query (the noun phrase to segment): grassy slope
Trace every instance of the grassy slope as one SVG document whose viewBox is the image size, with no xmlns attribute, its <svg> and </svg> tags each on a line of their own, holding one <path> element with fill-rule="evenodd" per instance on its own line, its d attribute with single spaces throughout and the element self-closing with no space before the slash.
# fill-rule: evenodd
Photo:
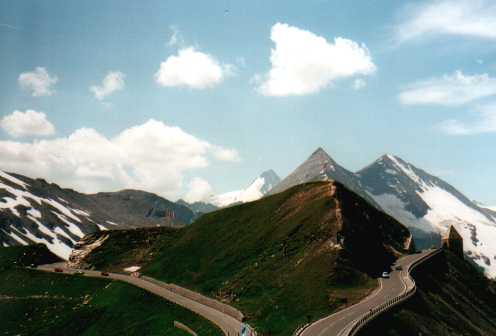
<svg viewBox="0 0 496 336">
<path fill-rule="evenodd" d="M 168 282 L 172 282 L 224 300 L 240 308 L 261 334 L 274 335 L 289 335 L 309 318 L 315 319 L 359 300 L 376 286 L 376 282 L 370 275 L 381 272 L 395 257 L 383 247 L 383 241 L 398 246 L 409 233 L 390 218 L 380 213 L 343 188 L 338 188 L 344 222 L 343 228 L 336 217 L 336 202 L 330 191 L 333 186 L 329 183 L 312 183 L 293 188 L 286 192 L 265 198 L 259 201 L 225 209 L 205 215 L 191 226 L 178 231 L 164 231 L 148 242 L 138 235 L 149 236 L 145 231 L 132 231 L 113 233 L 103 246 L 93 252 L 87 261 L 96 267 L 109 269 L 137 264 L 146 265 L 145 273 Z M 351 249 L 341 250 L 332 246 L 339 231 L 347 236 L 346 243 Z M 366 255 L 369 262 L 358 268 L 355 261 Z M 380 228 L 384 229 L 388 236 L 382 236 Z M 132 255 L 139 256 L 133 261 Z"/>
<path fill-rule="evenodd" d="M 168 302 L 147 292 L 124 283 L 74 276 L 54 274 L 24 269 L 18 266 L 56 261 L 46 248 L 38 246 L 0 248 L 0 322 L 2 335 L 168 335 L 186 336 L 186 333 L 173 327 L 173 320 L 181 321 L 203 335 L 221 335 L 220 331 L 203 319 L 184 309 Z"/>
<path fill-rule="evenodd" d="M 417 294 L 408 302 L 377 319 L 369 326 L 361 332 L 360 336 L 384 335 L 389 336 L 412 336 L 425 335 L 448 336 L 485 336 L 496 335 L 496 284 L 488 280 L 469 263 L 448 252 L 443 253 L 415 270 L 414 276 L 419 290 Z"/>
</svg>

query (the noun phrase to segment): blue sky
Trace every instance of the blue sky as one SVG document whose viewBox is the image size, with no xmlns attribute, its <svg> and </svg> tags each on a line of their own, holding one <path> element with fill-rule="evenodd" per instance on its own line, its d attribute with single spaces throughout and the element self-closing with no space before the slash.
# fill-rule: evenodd
<svg viewBox="0 0 496 336">
<path fill-rule="evenodd" d="M 353 1 L 155 1 L 138 2 L 106 1 L 4 1 L 0 1 L 0 152 L 0 168 L 42 177 L 89 192 L 134 187 L 154 191 L 170 198 L 183 196 L 198 186 L 204 194 L 224 192 L 244 186 L 265 169 L 271 168 L 284 177 L 320 145 L 345 167 L 356 171 L 386 152 L 394 154 L 450 182 L 468 196 L 488 204 L 495 204 L 496 136 L 496 7 L 489 1 Z M 335 38 L 347 39 L 348 45 L 341 46 Z M 281 63 L 271 59 L 271 49 Z M 316 69 L 310 77 L 308 69 Z"/>
</svg>

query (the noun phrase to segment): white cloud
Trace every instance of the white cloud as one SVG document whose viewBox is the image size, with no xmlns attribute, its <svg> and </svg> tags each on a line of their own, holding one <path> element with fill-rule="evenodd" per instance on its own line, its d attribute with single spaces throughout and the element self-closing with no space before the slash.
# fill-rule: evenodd
<svg viewBox="0 0 496 336">
<path fill-rule="evenodd" d="M 260 93 L 269 96 L 303 95 L 317 92 L 331 84 L 335 80 L 356 75 L 366 75 L 374 73 L 376 69 L 366 45 L 361 45 L 351 40 L 339 37 L 335 38 L 334 43 L 328 42 L 325 38 L 308 31 L 282 23 L 276 23 L 271 30 L 271 39 L 275 45 L 271 52 L 270 62 L 272 67 L 268 73 L 262 76 L 256 76 L 255 80 L 259 85 L 258 89 Z"/>
<path fill-rule="evenodd" d="M 476 107 L 476 116 L 473 120 L 465 122 L 454 119 L 445 120 L 438 125 L 442 132 L 449 135 L 471 135 L 485 133 L 492 133 L 496 132 L 496 103 Z"/>
<path fill-rule="evenodd" d="M 32 96 L 38 97 L 41 96 L 51 96 L 55 92 L 51 87 L 58 82 L 58 78 L 55 76 L 51 76 L 48 72 L 44 67 L 37 67 L 34 71 L 30 72 L 21 73 L 18 78 L 18 82 L 21 87 L 26 90 L 31 91 Z"/>
<path fill-rule="evenodd" d="M 177 55 L 169 56 L 165 61 L 161 63 L 159 70 L 155 73 L 155 79 L 158 84 L 165 87 L 187 87 L 195 89 L 204 89 L 213 87 L 219 84 L 227 77 L 233 74 L 234 66 L 229 64 L 221 64 L 211 55 L 198 51 L 193 47 L 188 47 L 179 50 Z"/>
<path fill-rule="evenodd" d="M 204 179 L 199 177 L 195 177 L 190 181 L 188 187 L 190 188 L 184 197 L 185 202 L 191 203 L 199 201 L 204 201 L 208 199 L 212 194 L 212 188 L 210 184 Z"/>
<path fill-rule="evenodd" d="M 496 78 L 491 77 L 487 74 L 464 75 L 462 71 L 457 71 L 452 74 L 417 82 L 410 85 L 400 93 L 399 98 L 400 102 L 407 105 L 420 104 L 426 105 L 429 104 L 435 104 L 449 106 L 461 105 L 475 100 L 494 95 L 496 95 Z"/>
<path fill-rule="evenodd" d="M 360 78 L 356 79 L 355 79 L 353 83 L 353 88 L 356 90 L 360 90 L 366 87 L 367 83 L 364 79 Z"/>
<path fill-rule="evenodd" d="M 118 71 L 110 71 L 104 78 L 100 86 L 91 86 L 90 91 L 94 93 L 95 97 L 99 100 L 101 100 L 117 91 L 119 91 L 123 89 L 125 85 L 125 76 L 122 72 Z"/>
<path fill-rule="evenodd" d="M 181 195 L 183 176 L 186 172 L 207 167 L 212 159 L 219 159 L 215 154 L 220 147 L 198 138 L 176 127 L 154 120 L 150 120 L 146 123 L 125 129 L 113 138 L 109 138 L 92 129 L 84 128 L 77 130 L 67 137 L 29 142 L 0 141 L 0 168 L 35 177 L 42 177 L 60 184 L 84 192 L 110 191 L 125 188 L 141 189 L 157 193 L 168 198 L 174 198 Z"/>
<path fill-rule="evenodd" d="M 55 127 L 47 119 L 45 113 L 32 110 L 27 110 L 24 112 L 16 110 L 11 114 L 0 119 L 0 126 L 5 132 L 14 137 L 37 136 L 47 136 L 55 133 Z"/>
<path fill-rule="evenodd" d="M 496 39 L 496 3 L 491 0 L 436 0 L 434 1 L 425 1 L 420 4 L 405 7 L 402 12 L 399 18 L 399 23 L 395 28 L 395 36 L 397 41 L 402 42 L 415 39 L 426 36 L 445 35 L 461 36 L 488 39 Z"/>
</svg>

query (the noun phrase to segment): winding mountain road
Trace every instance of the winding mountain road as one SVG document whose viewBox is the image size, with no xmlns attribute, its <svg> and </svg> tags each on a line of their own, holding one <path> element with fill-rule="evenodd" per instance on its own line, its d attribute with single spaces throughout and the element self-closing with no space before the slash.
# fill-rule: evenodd
<svg viewBox="0 0 496 336">
<path fill-rule="evenodd" d="M 380 287 L 363 300 L 356 304 L 319 320 L 299 330 L 295 335 L 299 336 L 352 336 L 370 319 L 381 313 L 386 309 L 409 297 L 415 291 L 415 283 L 410 276 L 410 271 L 419 264 L 440 252 L 440 250 L 428 250 L 417 254 L 407 255 L 397 260 L 395 268 L 390 274 L 390 278 L 379 278 Z M 56 264 L 42 265 L 36 268 L 41 271 L 54 272 L 56 268 L 62 269 L 65 274 L 75 274 L 79 271 L 84 272 L 84 276 L 120 280 L 153 293 L 181 306 L 207 319 L 218 326 L 226 336 L 238 336 L 243 323 L 220 309 L 209 306 L 177 293 L 167 288 L 169 285 L 155 279 L 140 278 L 128 275 L 116 273 L 110 273 L 104 277 L 100 271 L 80 270 L 65 267 L 65 262 Z"/>
<path fill-rule="evenodd" d="M 393 270 L 390 275 L 390 278 L 383 278 L 379 279 L 380 284 L 379 288 L 366 298 L 358 303 L 345 309 L 319 320 L 309 325 L 296 334 L 299 336 L 350 336 L 355 334 L 358 330 L 358 323 L 364 320 L 370 315 L 381 313 L 378 309 L 386 303 L 391 302 L 399 302 L 401 298 L 410 293 L 415 289 L 415 283 L 410 276 L 411 269 L 421 262 L 426 260 L 439 252 L 439 250 L 429 250 L 417 254 L 407 255 L 401 258 L 396 262 L 395 267 L 400 266 L 401 270 Z"/>
<path fill-rule="evenodd" d="M 108 273 L 108 276 L 103 276 L 100 271 L 83 270 L 67 268 L 64 263 L 55 263 L 57 264 L 40 265 L 35 269 L 48 272 L 55 272 L 56 267 L 64 271 L 62 274 L 75 274 L 79 271 L 85 273 L 82 275 L 92 277 L 119 280 L 143 289 L 181 306 L 207 319 L 219 327 L 226 336 L 238 336 L 243 323 L 231 316 L 219 310 L 203 304 L 186 297 L 167 289 L 167 284 L 154 279 L 153 282 L 145 279 L 123 274 L 113 273 Z"/>
</svg>

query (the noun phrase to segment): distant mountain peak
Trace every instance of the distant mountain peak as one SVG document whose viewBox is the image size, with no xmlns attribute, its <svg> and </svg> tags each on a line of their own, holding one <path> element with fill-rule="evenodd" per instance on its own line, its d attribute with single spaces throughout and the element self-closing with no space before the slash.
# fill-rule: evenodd
<svg viewBox="0 0 496 336">
<path fill-rule="evenodd" d="M 280 179 L 276 172 L 272 169 L 270 169 L 265 171 L 260 174 L 260 177 L 272 179 Z"/>
<path fill-rule="evenodd" d="M 269 193 L 281 180 L 275 171 L 270 169 L 263 172 L 255 179 L 252 182 L 249 186 L 244 189 L 234 191 L 225 193 L 211 197 L 208 202 L 218 207 L 224 207 L 236 204 L 249 202 L 257 200 Z"/>
</svg>

